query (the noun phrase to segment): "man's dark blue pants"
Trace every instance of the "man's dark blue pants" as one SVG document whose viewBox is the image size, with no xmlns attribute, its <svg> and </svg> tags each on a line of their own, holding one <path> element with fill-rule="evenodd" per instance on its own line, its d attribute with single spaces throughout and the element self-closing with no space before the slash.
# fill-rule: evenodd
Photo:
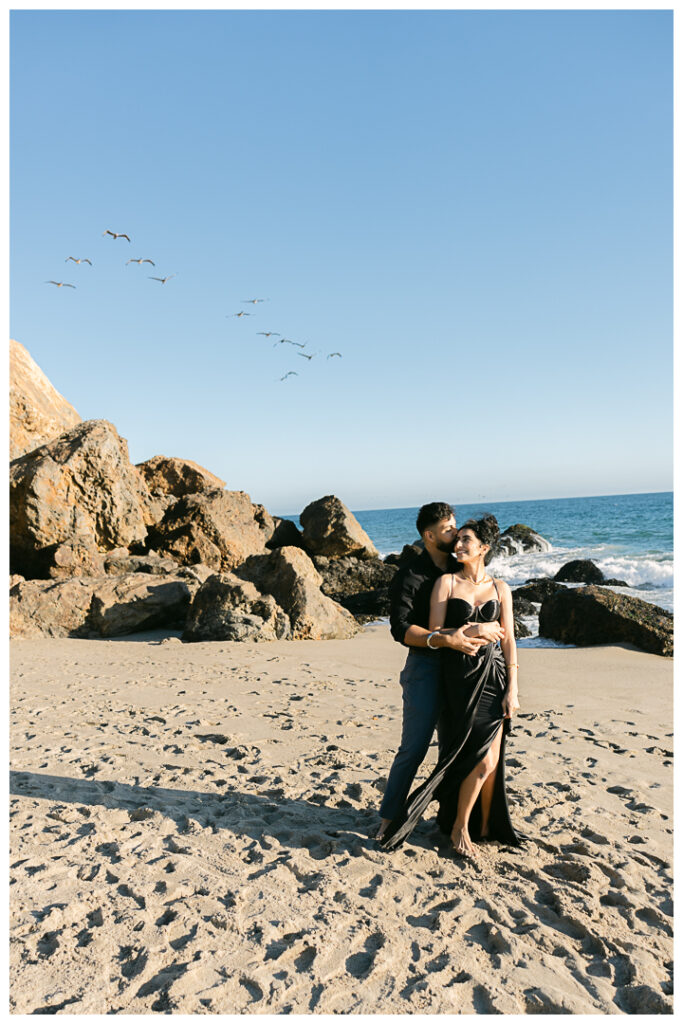
<svg viewBox="0 0 683 1024">
<path fill-rule="evenodd" d="M 403 718 L 401 742 L 390 772 L 380 812 L 382 818 L 391 820 L 397 815 L 408 795 L 417 771 L 425 757 L 440 715 L 441 708 L 440 685 L 440 657 L 411 649 L 399 678 L 403 693 Z"/>
</svg>

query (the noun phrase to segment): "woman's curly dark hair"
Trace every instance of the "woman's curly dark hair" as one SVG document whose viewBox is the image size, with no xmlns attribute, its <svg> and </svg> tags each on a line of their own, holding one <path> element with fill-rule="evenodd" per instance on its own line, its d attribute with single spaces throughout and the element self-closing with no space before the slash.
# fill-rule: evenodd
<svg viewBox="0 0 683 1024">
<path fill-rule="evenodd" d="M 489 545 L 490 549 L 484 557 L 484 564 L 488 565 L 495 553 L 495 549 L 500 533 L 498 523 L 496 517 L 490 513 L 477 520 L 471 519 L 464 523 L 459 529 L 459 531 L 466 528 L 471 530 L 482 543 Z"/>
</svg>

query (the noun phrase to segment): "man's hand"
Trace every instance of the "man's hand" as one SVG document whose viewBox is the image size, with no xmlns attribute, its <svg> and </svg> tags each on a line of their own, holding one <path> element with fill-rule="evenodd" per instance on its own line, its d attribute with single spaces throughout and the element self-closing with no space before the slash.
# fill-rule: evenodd
<svg viewBox="0 0 683 1024">
<path fill-rule="evenodd" d="M 456 650 L 469 655 L 477 654 L 480 648 L 490 642 L 484 639 L 465 635 L 465 630 L 469 627 L 465 625 L 458 629 L 447 633 L 440 634 L 442 641 L 439 645 L 450 649 Z"/>
<path fill-rule="evenodd" d="M 467 636 L 470 638 L 482 638 L 487 642 L 496 642 L 505 638 L 505 628 L 497 621 L 495 622 L 474 624 L 468 628 Z"/>
</svg>

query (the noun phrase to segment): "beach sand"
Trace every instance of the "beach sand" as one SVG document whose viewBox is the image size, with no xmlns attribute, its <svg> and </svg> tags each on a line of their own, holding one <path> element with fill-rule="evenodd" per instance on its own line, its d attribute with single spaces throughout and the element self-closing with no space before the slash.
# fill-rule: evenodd
<svg viewBox="0 0 683 1024">
<path fill-rule="evenodd" d="M 434 825 L 435 803 L 405 846 L 388 855 L 373 842 L 381 794 L 398 741 L 401 721 L 399 675 L 406 653 L 379 623 L 348 641 L 187 644 L 161 633 L 110 641 L 22 640 L 12 642 L 11 737 L 11 1008 L 13 1013 L 617 1013 L 672 1012 L 672 661 L 618 647 L 519 650 L 521 709 L 508 742 L 507 773 L 513 823 L 529 840 L 520 850 L 488 844 L 478 865 L 455 858 Z M 422 772 L 435 761 L 434 744 Z"/>
</svg>

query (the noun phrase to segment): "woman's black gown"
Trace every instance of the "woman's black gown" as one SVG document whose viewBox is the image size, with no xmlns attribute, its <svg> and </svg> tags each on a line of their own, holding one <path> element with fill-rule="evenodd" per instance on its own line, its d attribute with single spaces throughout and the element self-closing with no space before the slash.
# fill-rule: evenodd
<svg viewBox="0 0 683 1024">
<path fill-rule="evenodd" d="M 521 838 L 515 831 L 510 819 L 505 789 L 504 770 L 505 742 L 511 722 L 503 717 L 502 698 L 507 682 L 505 661 L 500 645 L 491 643 L 482 647 L 476 656 L 446 649 L 440 651 L 443 710 L 442 756 L 429 778 L 410 794 L 402 810 L 387 828 L 380 844 L 387 850 L 397 848 L 415 827 L 432 799 L 440 801 L 437 821 L 441 831 L 450 836 L 456 816 L 460 785 L 486 754 L 502 723 L 503 729 L 488 828 L 488 838 L 518 846 Z M 449 598 L 444 626 L 458 628 L 468 622 L 493 622 L 500 618 L 500 603 L 496 598 L 476 607 L 461 598 Z M 470 815 L 469 832 L 472 839 L 480 839 L 481 810 L 479 797 Z"/>
</svg>

